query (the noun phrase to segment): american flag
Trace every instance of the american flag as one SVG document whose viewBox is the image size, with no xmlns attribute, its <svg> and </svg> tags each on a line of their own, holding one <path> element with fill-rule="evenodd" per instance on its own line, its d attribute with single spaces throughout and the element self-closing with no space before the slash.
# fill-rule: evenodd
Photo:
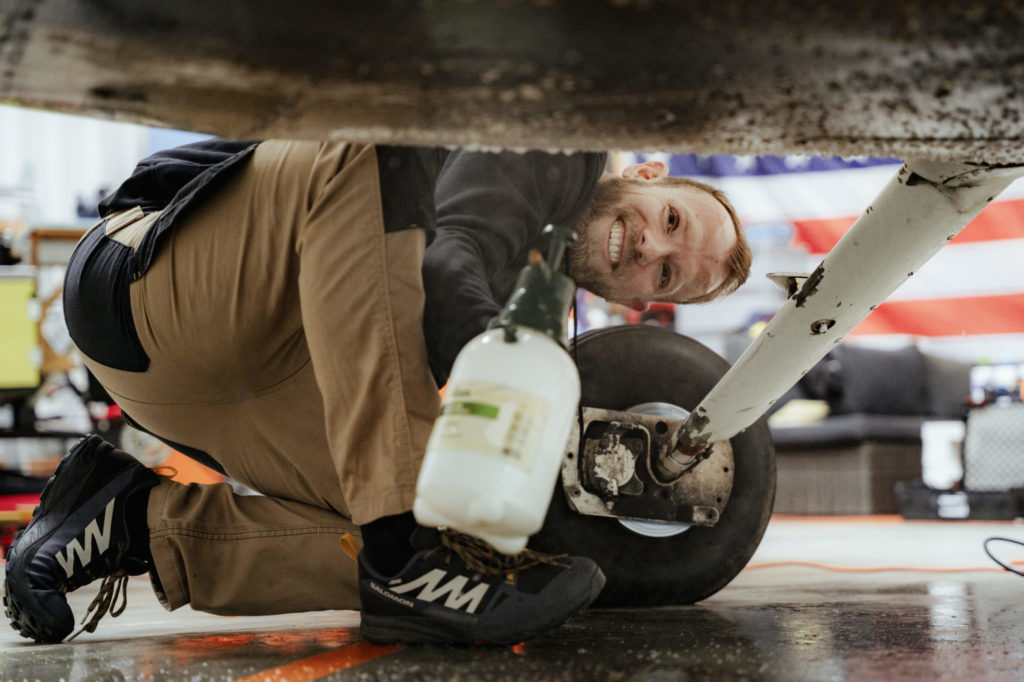
<svg viewBox="0 0 1024 682">
<path fill-rule="evenodd" d="M 924 351 L 968 361 L 1024 361 L 1024 182 L 1017 180 L 947 245 L 850 333 L 845 341 L 888 347 L 916 344 Z M 730 197 L 744 223 L 755 250 L 755 270 L 772 270 L 772 263 L 759 262 L 758 235 L 785 232 L 790 250 L 802 254 L 806 272 L 811 272 L 900 168 L 898 159 L 826 159 L 810 157 L 744 157 L 648 154 L 626 156 L 624 163 L 656 158 L 669 164 L 671 174 L 692 177 L 722 188 Z M 791 261 L 779 269 L 791 269 Z"/>
</svg>

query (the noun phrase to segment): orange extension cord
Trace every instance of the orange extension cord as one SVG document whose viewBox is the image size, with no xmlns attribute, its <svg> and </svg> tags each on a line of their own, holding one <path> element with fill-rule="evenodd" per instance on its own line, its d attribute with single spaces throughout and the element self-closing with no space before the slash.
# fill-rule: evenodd
<svg viewBox="0 0 1024 682">
<path fill-rule="evenodd" d="M 947 567 L 943 568 L 903 566 L 857 567 L 831 565 L 822 563 L 799 561 L 782 561 L 778 562 L 768 562 L 753 564 L 748 564 L 744 570 L 753 570 L 782 567 L 804 567 L 836 572 L 853 573 L 906 572 L 939 573 L 984 572 L 1005 571 L 1006 569 L 992 566 L 978 567 Z M 1011 564 L 1024 566 L 1024 560 L 1014 560 Z"/>
</svg>

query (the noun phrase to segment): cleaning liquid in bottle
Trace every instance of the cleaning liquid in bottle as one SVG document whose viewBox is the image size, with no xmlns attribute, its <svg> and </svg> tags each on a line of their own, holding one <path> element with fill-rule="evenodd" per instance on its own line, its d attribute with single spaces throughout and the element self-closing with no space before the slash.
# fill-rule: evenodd
<svg viewBox="0 0 1024 682">
<path fill-rule="evenodd" d="M 565 323 L 575 289 L 573 281 L 556 270 L 571 231 L 548 227 L 554 234 L 547 264 L 537 251 L 531 254 L 531 263 L 521 272 L 514 294 L 490 327 L 464 347 L 456 359 L 419 475 L 413 513 L 421 525 L 451 528 L 483 539 L 500 551 L 511 555 L 523 549 L 530 535 L 541 529 L 581 397 L 578 370 L 564 347 Z"/>
</svg>

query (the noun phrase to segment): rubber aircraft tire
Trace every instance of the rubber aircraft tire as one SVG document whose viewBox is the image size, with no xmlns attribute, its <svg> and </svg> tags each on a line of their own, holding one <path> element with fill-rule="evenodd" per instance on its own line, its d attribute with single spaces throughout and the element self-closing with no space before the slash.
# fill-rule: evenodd
<svg viewBox="0 0 1024 682">
<path fill-rule="evenodd" d="M 639 607 L 690 604 L 709 597 L 730 582 L 749 561 L 764 534 L 774 503 L 776 476 L 774 452 L 766 421 L 764 417 L 731 440 L 734 457 L 734 480 L 730 498 L 715 527 L 693 526 L 681 534 L 665 538 L 646 537 L 630 531 L 613 518 L 581 515 L 569 507 L 559 478 L 543 529 L 531 539 L 530 546 L 541 551 L 587 556 L 599 563 L 608 581 L 595 607 Z M 641 325 L 612 327 L 580 334 L 574 346 L 582 382 L 582 405 L 618 410 L 648 402 L 665 402 L 692 410 L 730 367 L 725 360 L 695 340 L 661 328 Z"/>
</svg>

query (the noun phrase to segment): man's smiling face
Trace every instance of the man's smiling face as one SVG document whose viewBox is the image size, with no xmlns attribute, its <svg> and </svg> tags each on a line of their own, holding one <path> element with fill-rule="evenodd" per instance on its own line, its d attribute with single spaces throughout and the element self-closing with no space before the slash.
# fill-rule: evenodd
<svg viewBox="0 0 1024 682">
<path fill-rule="evenodd" d="M 665 173 L 663 164 L 649 163 L 627 167 L 623 178 L 605 177 L 599 182 L 590 206 L 575 227 L 579 243 L 570 251 L 570 272 L 577 284 L 611 301 L 642 310 L 650 301 L 683 302 L 703 296 L 719 286 L 729 274 L 728 259 L 738 239 L 729 211 L 712 194 L 698 186 L 658 183 Z"/>
</svg>

